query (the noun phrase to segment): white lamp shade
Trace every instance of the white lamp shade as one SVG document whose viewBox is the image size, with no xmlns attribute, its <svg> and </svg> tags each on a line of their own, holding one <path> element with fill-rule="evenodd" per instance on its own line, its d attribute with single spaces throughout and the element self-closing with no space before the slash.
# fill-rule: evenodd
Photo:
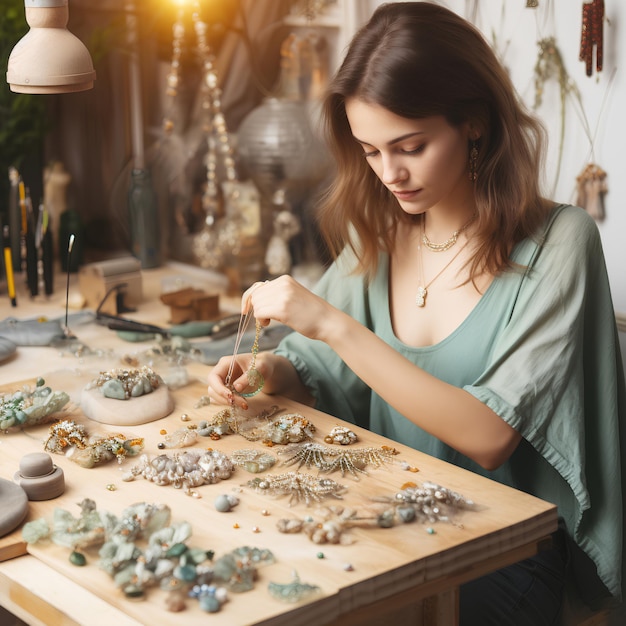
<svg viewBox="0 0 626 626">
<path fill-rule="evenodd" d="M 95 73 L 89 52 L 82 42 L 67 30 L 68 11 L 67 0 L 26 0 L 26 18 L 31 30 L 16 44 L 9 57 L 7 69 L 7 81 L 12 91 L 21 93 L 42 94 L 76 92 L 92 88 L 95 77 Z"/>
</svg>

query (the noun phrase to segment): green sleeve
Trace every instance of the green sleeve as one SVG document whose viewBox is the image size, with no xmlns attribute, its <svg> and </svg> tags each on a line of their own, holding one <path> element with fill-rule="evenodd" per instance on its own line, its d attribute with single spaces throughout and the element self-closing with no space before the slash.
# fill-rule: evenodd
<svg viewBox="0 0 626 626">
<path fill-rule="evenodd" d="M 593 220 L 582 210 L 570 207 L 556 216 L 525 277 L 510 312 L 510 319 L 493 350 L 488 367 L 474 384 L 464 388 L 491 408 L 520 433 L 559 474 L 573 494 L 574 510 L 562 511 L 570 534 L 576 542 L 594 561 L 600 577 L 613 596 L 620 597 L 623 541 L 622 493 L 626 480 L 622 453 L 626 452 L 624 382 L 615 318 L 599 233 Z M 550 491 L 554 486 L 537 480 L 534 491 L 539 497 L 554 501 Z"/>
</svg>

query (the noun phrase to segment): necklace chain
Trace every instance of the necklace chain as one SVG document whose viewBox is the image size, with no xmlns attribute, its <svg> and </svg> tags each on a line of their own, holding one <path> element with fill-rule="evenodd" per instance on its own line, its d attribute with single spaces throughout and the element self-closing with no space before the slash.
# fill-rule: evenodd
<svg viewBox="0 0 626 626">
<path fill-rule="evenodd" d="M 253 316 L 253 312 L 251 308 L 247 312 L 240 317 L 239 324 L 235 340 L 235 345 L 225 380 L 225 385 L 230 387 L 232 384 L 232 377 L 241 341 Z M 250 379 L 250 372 L 256 372 L 256 359 L 259 348 L 259 341 L 261 329 L 260 323 L 255 318 L 255 335 L 253 345 L 251 351 L 252 355 L 252 359 L 248 373 Z"/>
<path fill-rule="evenodd" d="M 418 286 L 415 299 L 416 305 L 421 308 L 425 306 L 428 293 L 428 288 L 445 272 L 461 253 L 465 248 L 469 242 L 467 241 L 453 256 L 435 276 L 426 284 L 424 284 L 423 270 L 422 247 L 419 245 L 419 256 L 421 275 L 421 285 Z M 424 238 L 423 227 L 423 222 L 422 225 L 422 235 Z M 453 242 L 448 248 L 455 244 Z M 458 231 L 454 234 L 458 236 Z M 463 229 L 467 227 L 467 225 L 463 227 Z"/>
<path fill-rule="evenodd" d="M 430 250 L 436 252 L 440 252 L 447 251 L 456 244 L 459 235 L 468 228 L 474 219 L 473 215 L 466 223 L 457 230 L 445 241 L 441 243 L 433 243 L 426 235 L 424 227 L 424 218 L 422 218 L 422 235 L 421 239 L 423 244 Z"/>
</svg>

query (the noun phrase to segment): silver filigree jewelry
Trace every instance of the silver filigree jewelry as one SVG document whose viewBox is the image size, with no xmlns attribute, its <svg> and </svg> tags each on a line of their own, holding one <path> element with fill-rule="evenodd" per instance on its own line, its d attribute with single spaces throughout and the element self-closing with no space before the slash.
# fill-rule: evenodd
<svg viewBox="0 0 626 626">
<path fill-rule="evenodd" d="M 251 473 L 259 473 L 272 468 L 276 461 L 276 458 L 265 451 L 252 449 L 237 450 L 231 453 L 230 457 L 234 464 L 242 468 Z"/>
<path fill-rule="evenodd" d="M 474 510 L 476 506 L 473 501 L 454 491 L 432 482 L 424 482 L 421 487 L 415 486 L 406 487 L 391 497 L 384 497 L 374 498 L 374 501 L 393 503 L 394 507 L 383 512 L 378 519 L 378 525 L 382 527 L 390 527 L 399 522 L 404 523 L 415 521 L 430 522 L 451 522 L 453 516 L 461 510 Z"/>
<path fill-rule="evenodd" d="M 283 461 L 284 465 L 293 465 L 297 463 L 299 469 L 303 466 L 309 468 L 313 466 L 323 473 L 330 473 L 336 471 L 341 471 L 343 477 L 348 472 L 358 479 L 358 474 L 367 474 L 365 468 L 369 465 L 380 467 L 391 460 L 398 452 L 393 448 L 386 446 L 378 448 L 371 447 L 347 450 L 328 447 L 322 444 L 312 442 L 297 446 L 291 446 L 286 450 L 278 453 L 292 455 Z"/>
<path fill-rule="evenodd" d="M 255 478 L 245 484 L 258 492 L 274 496 L 282 496 L 289 495 L 289 506 L 303 502 L 308 506 L 313 502 L 320 502 L 327 497 L 342 499 L 342 494 L 347 490 L 344 486 L 328 478 L 321 478 L 296 472 L 289 472 L 284 474 L 274 475 L 269 475 L 263 478 Z"/>
</svg>

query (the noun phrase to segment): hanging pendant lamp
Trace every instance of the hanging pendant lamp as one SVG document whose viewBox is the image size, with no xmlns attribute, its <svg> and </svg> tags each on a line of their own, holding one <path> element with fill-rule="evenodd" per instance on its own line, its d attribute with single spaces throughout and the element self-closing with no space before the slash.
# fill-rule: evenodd
<svg viewBox="0 0 626 626">
<path fill-rule="evenodd" d="M 89 52 L 83 43 L 67 29 L 69 15 L 68 0 L 24 0 L 26 20 L 31 30 L 15 45 L 9 57 L 6 77 L 12 91 L 20 93 L 44 94 L 77 92 L 92 89 L 95 78 L 95 72 Z"/>
</svg>

